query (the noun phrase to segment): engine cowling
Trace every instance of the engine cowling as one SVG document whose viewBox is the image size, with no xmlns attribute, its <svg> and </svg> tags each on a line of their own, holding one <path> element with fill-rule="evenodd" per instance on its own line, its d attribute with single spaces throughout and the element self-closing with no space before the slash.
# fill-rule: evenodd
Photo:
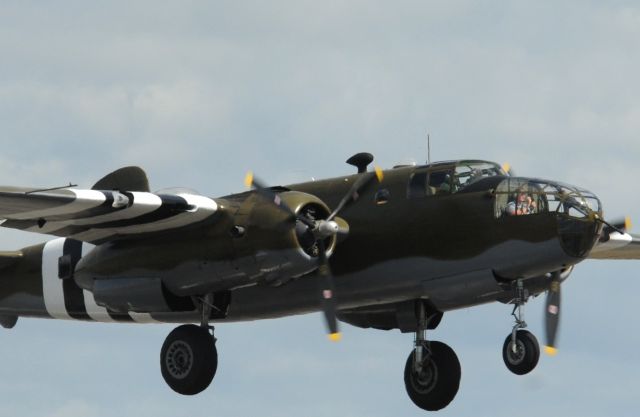
<svg viewBox="0 0 640 417">
<path fill-rule="evenodd" d="M 233 240 L 236 254 L 236 266 L 247 272 L 251 279 L 277 285 L 310 272 L 317 268 L 318 264 L 319 249 L 315 238 L 310 227 L 301 221 L 292 219 L 280 210 L 274 209 L 273 205 L 258 196 L 250 196 L 242 205 L 234 218 L 239 235 Z M 300 192 L 286 191 L 276 195 L 281 199 L 298 215 L 303 216 L 312 221 L 326 219 L 331 211 L 324 202 L 314 195 Z M 330 256 L 336 246 L 336 235 L 325 238 L 326 255 Z"/>
</svg>

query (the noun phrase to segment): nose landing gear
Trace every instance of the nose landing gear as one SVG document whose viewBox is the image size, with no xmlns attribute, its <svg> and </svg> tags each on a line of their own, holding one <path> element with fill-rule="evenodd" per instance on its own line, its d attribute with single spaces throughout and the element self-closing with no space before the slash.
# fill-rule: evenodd
<svg viewBox="0 0 640 417">
<path fill-rule="evenodd" d="M 417 406 L 425 410 L 434 411 L 444 408 L 454 399 L 458 391 L 461 377 L 461 367 L 455 352 L 447 345 L 441 342 L 426 340 L 427 319 L 424 304 L 419 302 L 419 316 L 414 349 L 409 356 L 405 365 L 404 376 L 405 385 L 408 395 Z"/>
<path fill-rule="evenodd" d="M 511 372 L 517 375 L 523 375 L 532 371 L 537 365 L 540 355 L 540 349 L 539 344 L 535 336 L 524 328 L 528 327 L 524 319 L 523 307 L 528 298 L 521 280 L 517 280 L 515 303 L 512 314 L 516 320 L 511 333 L 504 341 L 502 352 L 505 365 Z"/>
</svg>

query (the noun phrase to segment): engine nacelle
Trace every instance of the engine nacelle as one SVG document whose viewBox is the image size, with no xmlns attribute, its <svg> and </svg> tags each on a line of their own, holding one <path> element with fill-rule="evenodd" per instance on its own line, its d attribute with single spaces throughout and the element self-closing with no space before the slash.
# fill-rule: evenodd
<svg viewBox="0 0 640 417">
<path fill-rule="evenodd" d="M 234 247 L 236 255 L 235 266 L 246 272 L 250 279 L 277 285 L 315 270 L 318 266 L 319 247 L 309 227 L 299 220 L 292 219 L 285 212 L 278 209 L 270 202 L 266 202 L 261 196 L 251 195 L 241 206 L 234 218 L 237 234 L 234 238 Z M 285 191 L 276 196 L 298 215 L 314 220 L 326 219 L 331 212 L 326 204 L 316 196 L 301 192 Z M 326 255 L 330 256 L 336 246 L 336 235 L 325 238 Z"/>
<path fill-rule="evenodd" d="M 226 211 L 209 226 L 180 236 L 179 240 L 170 235 L 153 239 L 133 241 L 118 240 L 97 246 L 84 255 L 77 265 L 67 264 L 63 256 L 58 264 L 60 278 L 72 278 L 82 288 L 93 292 L 97 302 L 118 311 L 180 311 L 191 308 L 189 303 L 175 302 L 194 295 L 222 292 L 238 287 L 259 283 L 277 285 L 315 270 L 318 266 L 319 249 L 314 235 L 305 223 L 292 218 L 259 195 L 253 193 L 239 201 L 219 200 Z M 276 195 L 296 213 L 314 221 L 327 218 L 331 211 L 319 198 L 306 193 L 286 191 Z M 330 256 L 336 244 L 336 235 L 325 238 L 326 255 Z"/>
</svg>

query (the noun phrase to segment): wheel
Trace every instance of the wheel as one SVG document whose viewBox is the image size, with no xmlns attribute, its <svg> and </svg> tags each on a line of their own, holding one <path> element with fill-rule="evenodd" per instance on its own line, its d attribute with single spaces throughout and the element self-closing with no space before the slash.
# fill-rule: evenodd
<svg viewBox="0 0 640 417">
<path fill-rule="evenodd" d="M 183 325 L 176 328 L 167 336 L 161 350 L 160 358 L 161 372 L 164 379 L 171 389 L 183 395 L 191 395 L 198 394 L 209 386 L 217 370 L 217 352 L 214 339 L 207 329 L 194 325 Z"/>
<path fill-rule="evenodd" d="M 508 335 L 503 346 L 503 359 L 508 369 L 515 374 L 522 375 L 529 373 L 535 368 L 539 360 L 540 354 L 540 350 L 538 342 L 535 336 L 527 330 L 518 330 L 516 333 L 516 344 L 515 353 L 512 347 L 512 335 Z"/>
<path fill-rule="evenodd" d="M 461 377 L 461 367 L 455 352 L 447 345 L 441 342 L 433 341 L 428 343 L 431 351 L 430 355 L 426 353 L 421 373 L 416 372 L 413 365 L 415 352 L 411 353 L 407 360 L 404 373 L 405 387 L 410 398 L 420 408 L 430 411 L 437 411 L 447 406 L 455 397 L 458 391 Z"/>
</svg>

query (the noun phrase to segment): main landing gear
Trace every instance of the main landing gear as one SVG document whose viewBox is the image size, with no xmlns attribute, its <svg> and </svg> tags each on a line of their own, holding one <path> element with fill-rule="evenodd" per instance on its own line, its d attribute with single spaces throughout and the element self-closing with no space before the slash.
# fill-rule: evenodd
<svg viewBox="0 0 640 417">
<path fill-rule="evenodd" d="M 536 366 L 539 360 L 540 354 L 540 349 L 539 344 L 535 336 L 524 328 L 528 327 L 524 319 L 523 307 L 528 297 L 520 279 L 516 284 L 516 296 L 514 302 L 514 309 L 512 313 L 515 319 L 515 323 L 511 332 L 505 340 L 502 351 L 504 363 L 511 372 L 518 375 L 523 375 L 532 371 Z"/>
<path fill-rule="evenodd" d="M 178 393 L 185 395 L 194 395 L 200 393 L 208 387 L 214 378 L 218 365 L 217 350 L 215 344 L 216 340 L 213 335 L 214 327 L 208 325 L 212 304 L 209 295 L 201 300 L 201 326 L 190 324 L 177 327 L 166 338 L 161 350 L 160 359 L 161 372 L 164 379 L 171 389 Z"/>
<path fill-rule="evenodd" d="M 434 411 L 444 408 L 452 401 L 458 392 L 461 375 L 461 367 L 455 352 L 447 345 L 441 342 L 426 340 L 427 318 L 424 303 L 418 303 L 419 314 L 414 349 L 409 356 L 406 363 L 404 374 L 405 387 L 410 398 L 417 406 L 425 410 Z"/>
</svg>

